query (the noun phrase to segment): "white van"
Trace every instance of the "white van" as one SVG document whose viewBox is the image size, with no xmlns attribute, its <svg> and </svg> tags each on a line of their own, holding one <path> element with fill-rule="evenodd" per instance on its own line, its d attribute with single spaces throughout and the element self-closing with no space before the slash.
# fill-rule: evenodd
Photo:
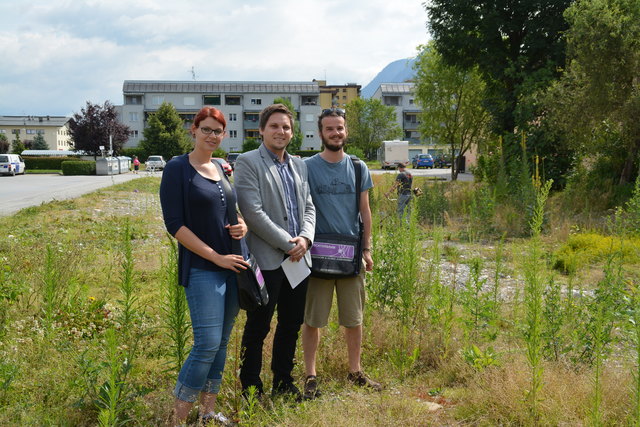
<svg viewBox="0 0 640 427">
<path fill-rule="evenodd" d="M 16 154 L 0 154 L 0 174 L 8 175 L 25 174 L 25 164 L 21 156 Z"/>
</svg>

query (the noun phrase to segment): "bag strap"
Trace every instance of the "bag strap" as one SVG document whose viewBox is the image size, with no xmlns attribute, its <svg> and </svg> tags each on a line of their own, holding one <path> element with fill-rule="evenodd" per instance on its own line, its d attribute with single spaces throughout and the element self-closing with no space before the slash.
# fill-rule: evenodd
<svg viewBox="0 0 640 427">
<path fill-rule="evenodd" d="M 231 225 L 235 225 L 238 224 L 238 219 L 237 212 L 235 208 L 235 204 L 230 203 L 231 198 L 230 197 L 233 193 L 230 183 L 220 164 L 216 160 L 214 163 L 216 164 L 221 178 L 220 181 L 222 186 L 226 201 L 227 212 L 228 220 Z M 242 255 L 242 250 L 241 245 L 239 240 L 231 238 L 232 252 L 237 255 Z"/>
<path fill-rule="evenodd" d="M 356 212 L 358 212 L 358 216 L 361 224 L 360 205 L 361 189 L 362 183 L 361 170 L 362 166 L 359 159 L 357 159 L 350 157 L 355 170 L 355 179 L 356 201 Z"/>
</svg>

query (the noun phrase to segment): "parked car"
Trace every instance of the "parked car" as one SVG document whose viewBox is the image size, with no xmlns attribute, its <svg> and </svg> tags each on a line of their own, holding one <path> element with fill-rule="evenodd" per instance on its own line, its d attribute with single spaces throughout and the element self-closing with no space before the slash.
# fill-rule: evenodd
<svg viewBox="0 0 640 427">
<path fill-rule="evenodd" d="M 439 155 L 434 158 L 434 166 L 437 168 L 450 168 L 451 166 L 451 160 L 449 156 L 443 155 Z"/>
<path fill-rule="evenodd" d="M 433 168 L 434 166 L 434 162 L 433 157 L 429 154 L 420 154 L 418 155 L 417 155 L 413 158 L 412 163 L 413 168 L 418 169 L 422 167 L 427 168 Z"/>
<path fill-rule="evenodd" d="M 223 170 L 227 176 L 231 176 L 233 172 L 233 170 L 230 164 L 224 159 L 216 157 L 212 157 L 212 161 L 217 161 L 221 165 Z"/>
<path fill-rule="evenodd" d="M 163 170 L 166 164 L 166 163 L 162 156 L 154 155 L 148 157 L 147 161 L 145 162 L 146 166 L 146 170 Z"/>
<path fill-rule="evenodd" d="M 14 175 L 19 174 L 25 174 L 25 165 L 24 161 L 20 155 L 14 154 L 0 154 L 0 174 L 16 176 Z"/>
<path fill-rule="evenodd" d="M 229 152 L 226 157 L 226 161 L 228 162 L 232 169 L 235 169 L 235 162 L 238 156 L 243 153 L 235 152 Z"/>
</svg>

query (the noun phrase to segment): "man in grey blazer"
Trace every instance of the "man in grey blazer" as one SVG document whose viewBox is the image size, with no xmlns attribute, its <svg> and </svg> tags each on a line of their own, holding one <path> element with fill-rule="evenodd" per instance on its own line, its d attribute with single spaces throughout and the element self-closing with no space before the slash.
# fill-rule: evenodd
<svg viewBox="0 0 640 427">
<path fill-rule="evenodd" d="M 311 259 L 308 250 L 311 246 L 315 228 L 315 209 L 311 198 L 306 166 L 302 160 L 290 156 L 285 150 L 293 135 L 293 115 L 283 104 L 274 104 L 264 109 L 260 114 L 259 130 L 264 143 L 257 149 L 239 156 L 235 165 L 235 184 L 240 211 L 248 227 L 247 242 L 263 273 L 269 295 L 269 304 L 247 313 L 247 319 L 242 339 L 243 352 L 240 375 L 243 391 L 246 395 L 248 387 L 255 386 L 259 395 L 264 392 L 261 377 L 263 342 L 270 329 L 271 320 L 277 305 L 277 324 L 274 336 L 271 366 L 273 373 L 272 395 L 287 395 L 299 400 L 301 395 L 291 375 L 298 336 L 304 317 L 307 279 L 292 289 L 280 265 L 287 256 L 296 262 L 304 262 L 310 267 Z"/>
</svg>

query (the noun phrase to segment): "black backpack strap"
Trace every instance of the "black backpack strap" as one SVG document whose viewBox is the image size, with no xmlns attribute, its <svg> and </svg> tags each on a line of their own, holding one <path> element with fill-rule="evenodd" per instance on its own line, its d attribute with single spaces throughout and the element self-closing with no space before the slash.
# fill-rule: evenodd
<svg viewBox="0 0 640 427">
<path fill-rule="evenodd" d="M 217 167 L 221 178 L 220 181 L 227 203 L 226 202 L 228 220 L 231 225 L 235 225 L 238 224 L 238 219 L 237 212 L 234 205 L 230 204 L 231 197 L 230 197 L 233 193 L 230 183 L 220 164 L 216 160 L 214 163 Z M 232 252 L 238 255 L 242 255 L 242 249 L 240 241 L 232 238 L 231 240 L 232 246 Z"/>
</svg>

